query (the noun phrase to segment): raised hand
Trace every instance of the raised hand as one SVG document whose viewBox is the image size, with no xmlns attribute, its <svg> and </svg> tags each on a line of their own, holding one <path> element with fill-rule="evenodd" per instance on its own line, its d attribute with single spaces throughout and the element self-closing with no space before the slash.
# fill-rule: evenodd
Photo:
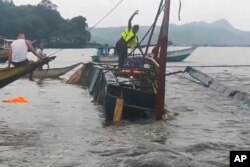
<svg viewBox="0 0 250 167">
<path fill-rule="evenodd" d="M 139 10 L 136 10 L 134 13 L 134 15 L 139 14 Z"/>
</svg>

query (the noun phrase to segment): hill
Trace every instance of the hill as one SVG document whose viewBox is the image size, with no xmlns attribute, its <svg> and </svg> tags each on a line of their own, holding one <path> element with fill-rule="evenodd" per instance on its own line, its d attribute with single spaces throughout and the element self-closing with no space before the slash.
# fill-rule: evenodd
<svg viewBox="0 0 250 167">
<path fill-rule="evenodd" d="M 227 45 L 234 46 L 243 46 L 250 45 L 250 32 L 241 30 L 234 28 L 226 19 L 222 19 L 212 23 L 200 22 L 193 22 L 181 25 L 170 24 L 169 31 L 169 40 L 173 42 L 174 44 L 179 45 L 212 45 L 229 46 Z M 104 44 L 106 43 L 110 45 L 114 45 L 119 37 L 121 32 L 125 27 L 109 27 L 107 28 L 96 28 L 91 31 L 91 41 L 95 41 L 98 43 Z M 149 28 L 149 26 L 141 26 L 138 35 L 140 39 L 142 38 Z M 158 26 L 155 31 L 155 34 L 153 38 L 152 43 L 156 43 L 158 36 L 157 37 L 160 27 Z"/>
</svg>

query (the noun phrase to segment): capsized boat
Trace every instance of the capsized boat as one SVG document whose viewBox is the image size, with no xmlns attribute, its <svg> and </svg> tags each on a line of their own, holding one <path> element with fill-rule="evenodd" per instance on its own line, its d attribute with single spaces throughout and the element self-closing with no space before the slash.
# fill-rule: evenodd
<svg viewBox="0 0 250 167">
<path fill-rule="evenodd" d="M 157 120 L 162 120 L 165 113 L 164 107 L 165 97 L 165 83 L 166 71 L 167 49 L 169 18 L 170 0 L 165 0 L 165 3 L 161 0 L 153 27 L 155 26 L 158 17 L 162 11 L 161 9 L 165 9 L 160 33 L 158 37 L 158 42 L 153 51 L 153 56 L 149 57 L 146 55 L 139 57 L 135 57 L 126 60 L 127 62 L 121 66 L 117 67 L 117 65 L 96 63 L 90 63 L 86 64 L 82 67 L 81 72 L 78 71 L 74 74 L 71 77 L 67 83 L 79 83 L 78 81 L 88 88 L 89 92 L 93 95 L 94 101 L 104 106 L 106 118 L 106 121 L 120 122 L 122 119 L 153 118 Z M 154 28 L 150 29 L 150 30 L 153 35 Z"/>
<path fill-rule="evenodd" d="M 45 59 L 40 60 L 23 66 L 17 67 L 7 68 L 0 70 L 0 88 L 2 88 L 7 85 L 18 79 L 23 76 L 33 71 L 37 68 L 55 59 L 55 56 L 51 57 L 48 57 Z"/>
<path fill-rule="evenodd" d="M 38 69 L 33 72 L 33 77 L 36 78 L 57 78 L 65 74 L 71 70 L 75 68 L 81 64 L 83 63 L 77 63 L 75 64 L 74 64 L 70 66 L 59 68 L 44 69 L 38 70 Z"/>
<path fill-rule="evenodd" d="M 189 47 L 191 48 L 179 49 L 173 50 L 169 50 L 167 53 L 167 62 L 180 62 L 184 60 L 191 55 L 196 48 L 194 47 Z M 109 50 L 112 48 L 98 48 L 98 50 L 97 55 L 92 56 L 92 60 L 93 62 L 104 63 L 117 63 L 118 61 L 118 56 L 115 54 L 109 54 Z M 141 55 L 135 55 L 135 57 L 141 57 Z"/>
<path fill-rule="evenodd" d="M 155 110 L 156 82 L 157 64 L 153 59 L 149 58 L 144 58 L 135 58 L 126 63 L 126 65 L 122 69 L 112 65 L 93 63 L 84 64 L 82 70 L 81 76 L 82 76 L 81 82 L 85 87 L 89 89 L 90 94 L 93 95 L 94 99 L 93 101 L 104 106 L 105 115 L 106 121 L 110 122 L 122 119 L 132 120 L 130 119 L 153 118 Z"/>
</svg>

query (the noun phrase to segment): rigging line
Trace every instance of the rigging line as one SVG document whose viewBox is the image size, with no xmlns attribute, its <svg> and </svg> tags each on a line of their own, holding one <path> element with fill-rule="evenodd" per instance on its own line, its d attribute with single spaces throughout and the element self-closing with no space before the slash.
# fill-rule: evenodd
<svg viewBox="0 0 250 167">
<path fill-rule="evenodd" d="M 170 75 L 166 75 L 169 76 L 171 76 L 171 74 L 175 75 L 183 79 L 185 79 L 191 82 L 195 83 L 199 85 L 206 86 L 206 85 L 198 81 L 196 81 L 192 79 L 185 77 L 181 75 L 176 74 L 179 73 L 184 73 L 187 71 L 183 71 L 179 72 L 181 71 L 172 72 L 166 71 L 169 72 Z"/>
<path fill-rule="evenodd" d="M 147 36 L 153 27 L 153 25 L 151 25 L 151 26 L 144 36 L 139 43 L 139 47 L 141 44 Z M 138 47 L 138 46 L 134 48 L 128 55 L 129 57 Z"/>
<path fill-rule="evenodd" d="M 181 21 L 180 15 L 182 6 L 182 2 L 183 1 L 179 0 L 179 4 L 178 17 L 179 21 Z"/>
<path fill-rule="evenodd" d="M 50 57 L 55 54 L 63 50 L 63 48 L 61 48 L 59 49 L 47 56 L 48 57 Z"/>
<path fill-rule="evenodd" d="M 159 3 L 159 7 L 157 11 L 157 12 L 153 25 L 149 39 L 147 45 L 148 43 L 147 49 L 146 47 L 145 56 L 147 54 L 149 47 L 149 46 L 151 42 L 151 41 L 155 28 L 157 22 L 160 14 L 163 10 L 164 8 L 163 4 L 163 0 L 161 0 L 160 5 Z"/>
<path fill-rule="evenodd" d="M 41 84 L 43 80 L 44 80 L 47 75 L 48 71 L 50 68 L 49 63 L 47 63 L 47 67 L 46 71 L 43 76 L 44 77 L 41 77 L 39 81 L 38 80 L 37 84 Z"/>
<path fill-rule="evenodd" d="M 100 23 L 114 11 L 123 1 L 124 0 L 119 0 L 121 1 L 117 3 L 107 14 L 103 17 L 93 26 L 88 30 L 90 31 L 94 28 Z"/>
<path fill-rule="evenodd" d="M 156 17 L 154 22 L 148 30 L 143 37 L 139 43 L 140 46 L 141 44 L 145 39 L 150 32 L 151 30 L 153 31 L 155 30 L 152 30 L 153 29 L 154 29 L 156 23 L 155 22 L 157 22 L 158 18 L 160 14 L 163 10 L 164 9 L 164 5 L 162 4 L 159 5 L 161 6 L 160 10 L 158 10 Z M 129 56 L 139 47 L 137 47 L 133 49 L 128 55 Z M 147 52 L 146 51 L 144 55 L 146 55 Z M 163 4 L 163 0 L 161 1 Z M 150 45 L 149 43 L 148 48 Z"/>
</svg>

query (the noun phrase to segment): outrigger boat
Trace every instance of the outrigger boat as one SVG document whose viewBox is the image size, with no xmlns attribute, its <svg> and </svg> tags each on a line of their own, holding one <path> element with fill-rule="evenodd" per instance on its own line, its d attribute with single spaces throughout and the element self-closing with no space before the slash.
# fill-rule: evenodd
<svg viewBox="0 0 250 167">
<path fill-rule="evenodd" d="M 33 71 L 37 68 L 55 59 L 55 56 L 51 57 L 48 57 L 48 58 L 37 61 L 24 66 L 17 67 L 7 68 L 0 70 L 0 88 L 2 88 L 7 85 L 18 79 L 23 76 Z"/>
<path fill-rule="evenodd" d="M 70 66 L 60 68 L 42 69 L 40 70 L 36 69 L 33 73 L 33 77 L 36 78 L 57 78 L 65 74 L 71 70 L 75 68 L 81 64 L 83 63 L 76 63 L 78 64 L 74 64 Z"/>
</svg>

